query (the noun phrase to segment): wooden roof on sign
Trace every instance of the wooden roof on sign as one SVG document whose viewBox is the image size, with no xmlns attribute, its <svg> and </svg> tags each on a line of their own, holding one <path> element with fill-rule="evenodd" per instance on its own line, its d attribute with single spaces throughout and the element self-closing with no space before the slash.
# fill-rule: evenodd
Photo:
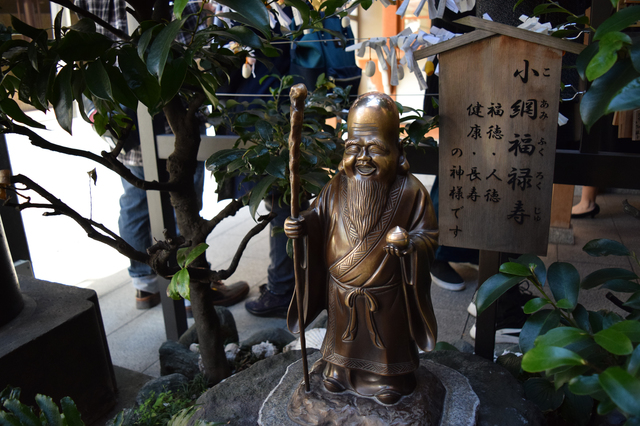
<svg viewBox="0 0 640 426">
<path fill-rule="evenodd" d="M 542 34 L 471 16 L 468 16 L 455 21 L 456 23 L 477 28 L 476 30 L 437 44 L 415 51 L 414 58 L 418 60 L 457 48 L 473 42 L 499 34 L 519 39 L 572 53 L 579 54 L 586 46 L 582 44 L 565 40 Z"/>
</svg>

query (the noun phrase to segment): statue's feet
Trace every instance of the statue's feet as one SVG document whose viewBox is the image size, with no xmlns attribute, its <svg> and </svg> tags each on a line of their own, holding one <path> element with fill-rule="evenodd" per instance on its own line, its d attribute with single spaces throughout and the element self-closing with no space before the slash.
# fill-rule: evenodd
<svg viewBox="0 0 640 426">
<path fill-rule="evenodd" d="M 387 405 L 391 405 L 397 403 L 403 396 L 411 394 L 415 390 L 417 383 L 415 373 L 393 376 L 384 376 L 362 371 L 352 370 L 350 378 L 354 391 L 361 395 L 374 397 L 380 402 Z"/>
<path fill-rule="evenodd" d="M 375 398 L 381 403 L 387 405 L 392 405 L 398 402 L 404 395 L 389 389 L 384 389 L 386 390 L 382 390 L 375 395 Z"/>
<path fill-rule="evenodd" d="M 329 391 L 335 393 L 341 393 L 346 390 L 351 388 L 348 378 L 348 373 L 346 369 L 327 362 L 323 372 L 323 382 L 325 389 Z"/>
</svg>

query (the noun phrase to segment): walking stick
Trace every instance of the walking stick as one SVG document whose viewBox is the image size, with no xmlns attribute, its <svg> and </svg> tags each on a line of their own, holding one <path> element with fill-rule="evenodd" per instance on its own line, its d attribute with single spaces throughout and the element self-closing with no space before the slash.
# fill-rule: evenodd
<svg viewBox="0 0 640 426">
<path fill-rule="evenodd" d="M 302 129 L 304 113 L 304 102 L 307 96 L 307 87 L 303 84 L 296 84 L 290 90 L 290 98 L 291 102 L 290 113 L 291 129 L 289 137 L 290 162 L 289 164 L 290 172 L 291 194 L 291 217 L 295 219 L 299 219 L 300 209 L 299 199 L 300 185 L 299 167 L 300 147 L 302 136 Z M 306 392 L 310 392 L 310 384 L 307 360 L 302 292 L 302 282 L 303 278 L 301 268 L 302 253 L 301 252 L 302 247 L 300 239 L 296 238 L 293 241 L 293 253 L 295 282 L 299 327 L 305 387 Z"/>
</svg>

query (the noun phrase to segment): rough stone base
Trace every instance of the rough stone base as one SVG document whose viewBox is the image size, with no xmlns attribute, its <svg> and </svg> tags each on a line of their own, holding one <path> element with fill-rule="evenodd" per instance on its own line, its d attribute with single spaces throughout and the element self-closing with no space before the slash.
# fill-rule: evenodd
<svg viewBox="0 0 640 426">
<path fill-rule="evenodd" d="M 541 413 L 535 404 L 525 399 L 523 388 L 507 370 L 500 366 L 474 355 L 452 351 L 439 351 L 421 355 L 421 360 L 433 361 L 437 365 L 445 366 L 457 371 L 466 378 L 480 401 L 477 426 L 507 425 L 512 426 L 540 426 L 546 424 Z M 237 426 L 256 426 L 264 400 L 273 398 L 274 389 L 283 378 L 288 367 L 300 358 L 300 351 L 291 351 L 264 360 L 216 385 L 200 397 L 197 402 L 199 408 L 193 420 L 198 419 L 228 423 Z M 313 351 L 316 357 L 309 356 L 310 365 L 319 358 L 319 353 Z M 454 420 L 449 426 L 459 426 L 465 424 Z M 285 407 L 289 400 L 275 400 Z M 285 419 L 289 421 L 284 408 L 282 412 Z M 302 376 L 300 372 L 296 380 L 300 382 Z M 279 426 L 285 426 L 285 423 L 275 423 Z"/>
<path fill-rule="evenodd" d="M 480 403 L 467 380 L 455 370 L 423 359 L 418 373 L 418 387 L 414 393 L 401 399 L 397 404 L 390 406 L 382 405 L 372 398 L 366 398 L 347 392 L 340 394 L 334 394 L 326 391 L 322 383 L 321 374 L 325 363 L 321 361 L 315 364 L 311 374 L 311 392 L 305 393 L 300 379 L 302 375 L 302 363 L 298 361 L 289 367 L 283 378 L 267 399 L 260 412 L 258 424 L 262 426 L 329 425 L 368 425 L 372 426 L 397 425 L 410 425 L 414 426 L 441 425 L 471 426 L 476 424 L 477 413 Z M 321 356 L 317 352 L 309 361 L 313 362 Z"/>
</svg>

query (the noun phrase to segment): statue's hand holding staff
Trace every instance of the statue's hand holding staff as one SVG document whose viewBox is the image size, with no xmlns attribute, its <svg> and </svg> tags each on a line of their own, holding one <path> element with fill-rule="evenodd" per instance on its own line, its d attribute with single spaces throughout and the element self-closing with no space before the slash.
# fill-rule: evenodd
<svg viewBox="0 0 640 426">
<path fill-rule="evenodd" d="M 286 236 L 291 239 L 296 239 L 301 238 L 308 235 L 306 224 L 303 217 L 300 216 L 296 218 L 291 217 L 285 218 L 284 227 L 284 231 Z"/>
</svg>

